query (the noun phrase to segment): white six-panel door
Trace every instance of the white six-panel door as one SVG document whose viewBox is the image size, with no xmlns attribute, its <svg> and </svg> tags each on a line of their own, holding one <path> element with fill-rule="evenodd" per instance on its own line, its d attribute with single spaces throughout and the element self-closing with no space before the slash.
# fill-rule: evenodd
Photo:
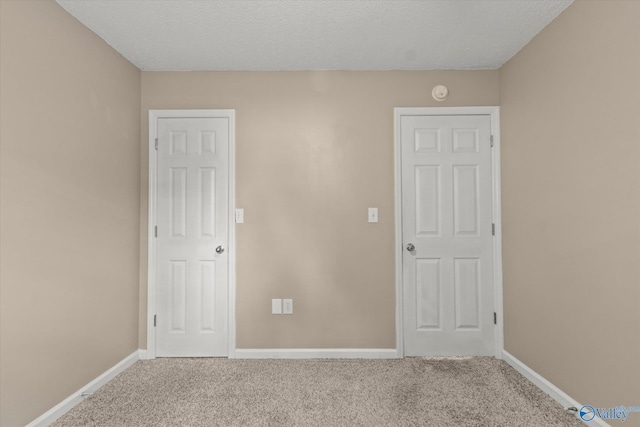
<svg viewBox="0 0 640 427">
<path fill-rule="evenodd" d="M 161 357 L 200 357 L 226 356 L 228 351 L 227 342 L 228 243 L 229 165 L 229 118 L 159 118 L 157 124 L 158 149 L 157 186 L 156 293 L 156 356 Z"/>
<path fill-rule="evenodd" d="M 402 226 L 402 283 L 404 355 L 413 356 L 495 355 L 495 346 L 493 270 L 491 134 L 491 120 L 489 115 L 407 115 L 400 117 Z"/>
</svg>

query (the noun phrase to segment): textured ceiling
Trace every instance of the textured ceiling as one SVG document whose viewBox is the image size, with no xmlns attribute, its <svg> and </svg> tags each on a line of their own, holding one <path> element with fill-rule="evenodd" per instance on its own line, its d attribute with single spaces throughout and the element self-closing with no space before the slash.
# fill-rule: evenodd
<svg viewBox="0 0 640 427">
<path fill-rule="evenodd" d="M 64 8 L 142 70 L 399 70 L 496 69 L 509 59 L 570 4 L 571 0 L 243 0 L 55 0 Z"/>
</svg>

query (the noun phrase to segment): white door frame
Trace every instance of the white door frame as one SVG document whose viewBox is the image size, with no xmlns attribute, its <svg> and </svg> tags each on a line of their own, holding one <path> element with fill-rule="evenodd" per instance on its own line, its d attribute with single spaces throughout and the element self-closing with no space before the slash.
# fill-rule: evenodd
<svg viewBox="0 0 640 427">
<path fill-rule="evenodd" d="M 497 314 L 497 323 L 495 333 L 495 357 L 501 360 L 504 340 L 503 313 L 502 257 L 500 161 L 500 136 L 499 107 L 436 107 L 414 108 L 394 108 L 394 136 L 395 176 L 395 240 L 396 248 L 395 252 L 396 286 L 396 345 L 398 357 L 404 357 L 403 312 L 403 267 L 402 258 L 403 254 L 402 223 L 402 196 L 401 186 L 402 178 L 401 138 L 400 127 L 401 117 L 419 115 L 426 116 L 481 115 L 490 115 L 491 125 L 491 131 L 494 145 L 491 152 L 492 170 L 492 201 L 493 221 L 495 225 L 494 250 L 494 308 Z"/>
<path fill-rule="evenodd" d="M 157 133 L 158 119 L 163 118 L 229 118 L 229 162 L 228 167 L 229 179 L 228 232 L 229 230 L 228 254 L 228 358 L 235 358 L 236 338 L 235 306 L 236 292 L 236 267 L 235 220 L 235 110 L 228 109 L 224 110 L 149 110 L 149 136 L 148 147 L 149 151 L 148 198 L 148 239 L 147 320 L 147 347 L 145 359 L 156 359 L 156 329 L 154 325 L 154 316 L 156 312 L 156 249 L 155 229 L 157 210 L 156 202 L 157 198 L 157 152 L 155 148 Z"/>
</svg>

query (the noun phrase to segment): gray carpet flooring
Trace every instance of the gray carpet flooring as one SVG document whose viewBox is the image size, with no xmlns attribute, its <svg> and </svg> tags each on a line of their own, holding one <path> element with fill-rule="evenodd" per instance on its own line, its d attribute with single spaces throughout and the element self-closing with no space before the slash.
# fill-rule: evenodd
<svg viewBox="0 0 640 427">
<path fill-rule="evenodd" d="M 453 359 L 409 358 L 394 360 L 280 360 L 162 359 L 139 361 L 55 422 L 54 426 L 371 426 L 584 426 L 581 422 L 503 361 L 487 357 Z"/>
</svg>

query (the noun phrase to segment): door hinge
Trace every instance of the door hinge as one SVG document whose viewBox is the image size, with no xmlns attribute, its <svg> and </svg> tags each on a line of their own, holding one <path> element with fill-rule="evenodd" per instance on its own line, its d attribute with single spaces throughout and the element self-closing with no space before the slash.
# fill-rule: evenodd
<svg viewBox="0 0 640 427">
<path fill-rule="evenodd" d="M 497 314 L 496 312 L 492 313 L 494 314 L 494 325 L 497 325 Z"/>
<path fill-rule="evenodd" d="M 159 227 L 155 226 L 154 231 L 154 237 L 156 237 L 157 239 L 158 233 L 158 228 Z"/>
<path fill-rule="evenodd" d="M 158 150 L 158 138 L 155 138 L 155 150 Z"/>
<path fill-rule="evenodd" d="M 495 236 L 495 223 L 492 223 L 492 236 Z"/>
<path fill-rule="evenodd" d="M 490 146 L 493 147 L 494 147 L 494 136 L 492 135 L 490 135 Z M 157 138 L 156 140 L 156 150 L 157 148 Z"/>
<path fill-rule="evenodd" d="M 153 326 L 156 327 L 157 323 L 157 315 L 154 315 L 153 322 Z"/>
</svg>

